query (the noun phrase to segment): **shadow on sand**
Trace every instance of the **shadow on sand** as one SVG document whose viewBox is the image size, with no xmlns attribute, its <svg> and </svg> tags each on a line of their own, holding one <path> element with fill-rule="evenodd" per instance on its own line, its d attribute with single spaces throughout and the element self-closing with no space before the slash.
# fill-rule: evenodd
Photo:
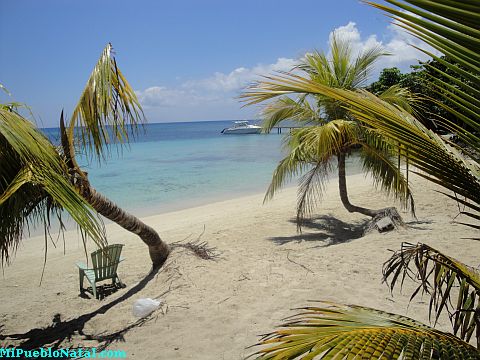
<svg viewBox="0 0 480 360">
<path fill-rule="evenodd" d="M 85 324 L 94 317 L 100 314 L 104 314 L 110 309 L 120 303 L 128 299 L 141 290 L 159 273 L 159 269 L 152 271 L 124 294 L 118 298 L 106 304 L 91 312 L 69 320 L 62 320 L 60 314 L 55 314 L 52 320 L 52 324 L 44 328 L 38 328 L 32 329 L 25 333 L 7 334 L 0 334 L 0 340 L 17 340 L 24 341 L 12 348 L 28 350 L 49 346 L 54 350 L 59 348 L 64 340 L 68 340 L 77 334 L 82 336 L 86 339 L 93 339 L 101 341 L 105 341 L 104 339 L 86 334 L 83 331 Z"/>
<path fill-rule="evenodd" d="M 126 287 L 123 283 L 117 283 L 115 284 L 107 284 L 97 285 L 97 293 L 99 297 L 99 301 L 113 294 L 119 290 Z M 93 292 L 91 287 L 87 287 L 89 288 L 84 288 L 83 292 L 79 295 L 79 297 L 87 299 L 89 299 L 93 298 Z"/>
<path fill-rule="evenodd" d="M 320 246 L 329 246 L 348 242 L 362 237 L 370 219 L 366 219 L 355 223 L 346 223 L 330 215 L 322 215 L 311 219 L 305 220 L 302 226 L 302 233 L 295 235 L 284 237 L 273 237 L 268 239 L 279 245 L 283 245 L 290 242 L 298 242 L 302 241 L 321 242 Z M 296 223 L 296 219 L 291 219 L 289 222 Z M 316 232 L 310 232 L 310 230 L 314 230 Z"/>
</svg>

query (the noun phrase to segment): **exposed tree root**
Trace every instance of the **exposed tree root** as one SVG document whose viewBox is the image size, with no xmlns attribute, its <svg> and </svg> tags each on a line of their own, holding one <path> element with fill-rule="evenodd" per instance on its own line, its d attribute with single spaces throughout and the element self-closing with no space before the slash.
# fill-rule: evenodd
<svg viewBox="0 0 480 360">
<path fill-rule="evenodd" d="M 383 209 L 379 210 L 376 215 L 372 217 L 372 218 L 368 223 L 364 231 L 364 236 L 373 230 L 378 230 L 377 222 L 383 218 L 388 217 L 391 221 L 395 229 L 396 228 L 401 227 L 405 227 L 405 223 L 395 207 L 390 207 Z"/>
</svg>

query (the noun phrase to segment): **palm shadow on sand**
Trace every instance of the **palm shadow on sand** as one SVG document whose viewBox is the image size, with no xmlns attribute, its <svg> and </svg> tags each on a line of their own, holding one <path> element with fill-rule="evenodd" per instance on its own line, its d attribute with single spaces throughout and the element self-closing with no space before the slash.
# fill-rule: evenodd
<svg viewBox="0 0 480 360">
<path fill-rule="evenodd" d="M 143 289 L 160 272 L 153 270 L 135 285 L 118 298 L 102 306 L 91 312 L 69 320 L 62 320 L 60 314 L 55 314 L 52 320 L 52 324 L 43 328 L 34 328 L 24 333 L 4 334 L 0 334 L 0 341 L 11 340 L 23 341 L 14 347 L 23 350 L 30 350 L 48 346 L 54 350 L 60 348 L 64 340 L 70 340 L 72 337 L 80 335 L 83 339 L 109 343 L 122 337 L 123 333 L 130 328 L 123 329 L 115 334 L 118 335 L 116 339 L 112 339 L 100 336 L 93 336 L 84 333 L 85 324 L 96 316 L 105 313 L 116 305 L 128 299 Z M 106 344 L 100 347 L 104 348 Z"/>
<path fill-rule="evenodd" d="M 283 237 L 271 237 L 270 240 L 279 245 L 283 245 L 292 242 L 299 242 L 303 241 L 318 242 L 320 247 L 334 245 L 348 242 L 362 237 L 370 219 L 359 221 L 352 223 L 346 223 L 331 215 L 322 215 L 314 218 L 304 220 L 302 227 L 302 233 L 295 235 Z M 291 219 L 289 222 L 296 223 L 296 219 Z"/>
</svg>

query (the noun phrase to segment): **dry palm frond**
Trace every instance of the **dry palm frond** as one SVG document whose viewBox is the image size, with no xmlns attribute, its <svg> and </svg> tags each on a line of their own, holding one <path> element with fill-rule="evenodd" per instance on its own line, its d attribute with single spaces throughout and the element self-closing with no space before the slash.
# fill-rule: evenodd
<svg viewBox="0 0 480 360">
<path fill-rule="evenodd" d="M 101 56 L 91 74 L 80 98 L 67 125 L 68 131 L 68 139 L 72 148 L 75 136 L 81 139 L 80 145 L 90 154 L 95 155 L 99 160 L 104 158 L 109 144 L 121 144 L 128 143 L 130 135 L 136 135 L 137 126 L 145 121 L 143 112 L 135 93 L 116 64 L 111 44 L 107 44 Z"/>
<path fill-rule="evenodd" d="M 204 260 L 218 260 L 220 256 L 219 250 L 215 247 L 209 246 L 207 241 L 200 241 L 205 232 L 205 225 L 202 233 L 198 236 L 196 240 L 192 241 L 186 241 L 191 235 L 184 240 L 171 243 L 170 246 L 172 249 L 177 248 L 182 248 L 190 251 L 196 256 Z"/>
<path fill-rule="evenodd" d="M 410 301 L 421 292 L 430 295 L 430 302 L 429 307 L 430 317 L 434 317 L 436 322 L 444 309 L 448 311 L 453 326 L 454 334 L 469 342 L 472 336 L 477 336 L 477 342 L 480 346 L 480 337 L 477 328 L 480 322 L 480 271 L 464 264 L 459 261 L 444 254 L 427 245 L 419 243 L 418 244 L 402 243 L 401 250 L 395 251 L 391 258 L 385 263 L 383 269 L 384 281 L 389 282 L 392 291 L 399 281 L 401 287 L 406 277 L 420 284 L 411 296 Z"/>
</svg>

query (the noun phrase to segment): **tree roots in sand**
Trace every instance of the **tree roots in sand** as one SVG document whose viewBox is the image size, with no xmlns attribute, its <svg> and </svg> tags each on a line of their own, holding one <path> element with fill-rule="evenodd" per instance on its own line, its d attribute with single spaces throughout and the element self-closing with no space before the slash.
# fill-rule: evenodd
<svg viewBox="0 0 480 360">
<path fill-rule="evenodd" d="M 396 228 L 401 227 L 405 227 L 405 223 L 395 207 L 390 207 L 383 209 L 378 211 L 378 212 L 368 223 L 364 231 L 364 236 L 374 230 L 378 230 L 377 222 L 383 218 L 388 217 L 391 221 L 395 229 Z"/>
</svg>

